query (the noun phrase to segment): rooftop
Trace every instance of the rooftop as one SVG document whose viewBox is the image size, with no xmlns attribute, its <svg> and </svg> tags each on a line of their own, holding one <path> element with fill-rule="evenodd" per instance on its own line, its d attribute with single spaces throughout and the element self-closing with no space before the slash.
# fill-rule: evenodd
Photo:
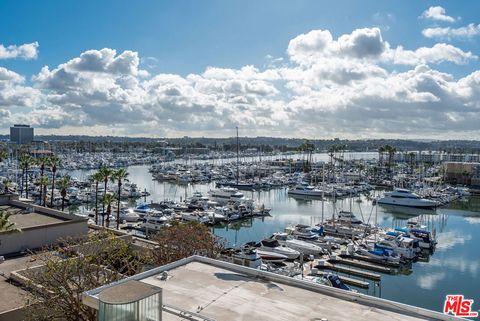
<svg viewBox="0 0 480 321">
<path fill-rule="evenodd" d="M 61 218 L 47 215 L 30 211 L 29 209 L 22 208 L 10 205 L 0 205 L 0 211 L 4 211 L 12 214 L 9 219 L 11 223 L 15 223 L 16 227 L 22 229 L 32 227 L 47 225 L 57 223 L 61 223 L 67 220 Z"/>
<path fill-rule="evenodd" d="M 343 321 L 352 320 L 352 315 L 357 320 L 437 320 L 453 320 L 453 318 L 439 313 L 361 294 L 349 292 L 305 281 L 295 279 L 224 262 L 200 257 L 194 256 L 177 262 L 139 274 L 126 280 L 132 279 L 161 288 L 163 293 L 163 304 L 201 315 L 206 319 L 223 320 L 318 320 L 324 318 L 328 320 Z M 84 303 L 93 307 L 98 306 L 98 294 L 110 286 L 106 286 L 87 292 L 84 296 Z M 164 314 L 170 320 L 172 315 Z"/>
</svg>

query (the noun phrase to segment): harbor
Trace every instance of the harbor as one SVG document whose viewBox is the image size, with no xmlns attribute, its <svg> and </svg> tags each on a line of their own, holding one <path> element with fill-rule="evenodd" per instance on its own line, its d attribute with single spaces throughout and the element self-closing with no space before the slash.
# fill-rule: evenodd
<svg viewBox="0 0 480 321">
<path fill-rule="evenodd" d="M 226 241 L 228 246 L 238 248 L 248 242 L 257 242 L 289 227 L 300 224 L 314 226 L 322 221 L 322 207 L 325 220 L 332 218 L 333 211 L 349 210 L 373 222 L 373 212 L 377 212 L 378 226 L 387 229 L 403 228 L 409 221 L 414 220 L 424 225 L 431 231 L 435 230 L 437 243 L 434 253 L 411 264 L 399 271 L 388 266 L 368 263 L 339 256 L 335 258 L 325 257 L 325 265 L 337 265 L 336 271 L 327 270 L 340 276 L 345 283 L 349 282 L 353 288 L 360 292 L 408 304 L 412 304 L 439 311 L 441 307 L 442 297 L 459 289 L 474 298 L 477 290 L 474 284 L 480 277 L 480 263 L 476 257 L 476 246 L 480 241 L 477 235 L 480 222 L 480 199 L 477 195 L 456 199 L 447 205 L 433 209 L 423 209 L 391 206 L 379 204 L 375 207 L 372 200 L 386 191 L 379 189 L 351 197 L 321 199 L 309 197 L 300 197 L 288 194 L 288 188 L 282 187 L 265 190 L 241 191 L 249 198 L 260 204 L 272 209 L 269 216 L 243 219 L 238 221 L 215 224 L 211 227 L 213 233 Z M 130 203 L 133 208 L 138 203 L 153 203 L 165 200 L 174 200 L 178 202 L 199 192 L 205 195 L 217 188 L 216 182 L 179 184 L 175 182 L 153 180 L 148 165 L 127 166 L 130 181 L 138 185 L 138 190 L 146 190 L 151 194 Z M 92 170 L 70 171 L 70 175 L 83 179 L 93 172 Z M 92 205 L 69 208 L 74 213 L 89 212 Z M 327 272 L 325 268 L 317 269 L 317 272 Z M 319 263 L 317 258 L 312 267 Z M 305 275 L 310 272 L 306 268 Z M 311 266 L 306 262 L 305 267 Z"/>
</svg>

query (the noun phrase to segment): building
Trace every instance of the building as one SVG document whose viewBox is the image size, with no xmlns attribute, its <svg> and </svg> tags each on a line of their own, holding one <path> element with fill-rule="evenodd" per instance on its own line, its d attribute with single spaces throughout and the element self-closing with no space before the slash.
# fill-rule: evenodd
<svg viewBox="0 0 480 321">
<path fill-rule="evenodd" d="M 470 185 L 468 186 L 480 187 L 480 163 L 460 162 L 446 162 L 444 166 L 445 166 L 445 178 L 448 183 L 455 184 Z"/>
<path fill-rule="evenodd" d="M 28 125 L 18 124 L 16 124 L 12 127 L 10 127 L 10 141 L 17 144 L 28 144 L 33 142 L 34 138 L 34 129 Z"/>
<path fill-rule="evenodd" d="M 30 250 L 36 250 L 55 243 L 62 239 L 82 235 L 86 235 L 88 231 L 87 219 L 74 215 L 70 215 L 54 209 L 51 209 L 19 201 L 17 195 L 5 194 L 7 195 L 0 195 L 0 211 L 6 212 L 12 214 L 9 219 L 19 231 L 0 231 L 0 256 L 14 256 Z"/>
<path fill-rule="evenodd" d="M 342 290 L 308 281 L 285 276 L 230 263 L 198 256 L 192 256 L 83 293 L 82 301 L 86 305 L 99 311 L 99 321 L 148 320 L 152 321 L 167 320 L 258 320 L 270 321 L 295 320 L 366 321 L 395 320 L 411 321 L 418 320 L 458 320 L 457 318 L 437 312 L 366 295 Z"/>
</svg>

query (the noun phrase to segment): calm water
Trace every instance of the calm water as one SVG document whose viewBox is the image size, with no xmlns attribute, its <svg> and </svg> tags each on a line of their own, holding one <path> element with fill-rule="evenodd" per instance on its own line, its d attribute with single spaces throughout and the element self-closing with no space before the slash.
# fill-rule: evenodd
<svg viewBox="0 0 480 321">
<path fill-rule="evenodd" d="M 394 209 L 377 206 L 377 222 L 383 227 L 403 227 L 408 219 L 415 217 L 437 233 L 438 244 L 437 249 L 427 262 L 417 262 L 413 264 L 409 275 L 383 275 L 379 287 L 372 283 L 369 290 L 359 290 L 373 295 L 435 310 L 441 311 L 446 294 L 463 294 L 468 298 L 476 299 L 475 309 L 480 301 L 480 198 L 472 197 L 466 201 L 458 201 L 435 211 L 429 211 L 414 209 Z M 229 245 L 236 246 L 252 240 L 258 241 L 288 226 L 300 223 L 307 224 L 315 224 L 321 221 L 322 211 L 322 201 L 289 197 L 285 188 L 276 190 L 255 192 L 244 192 L 247 197 L 253 198 L 256 202 L 272 208 L 271 217 L 252 219 L 222 227 L 214 227 L 214 233 L 225 238 Z M 178 200 L 196 191 L 207 192 L 215 186 L 213 184 L 180 186 L 152 181 L 148 166 L 132 166 L 128 168 L 130 179 L 142 189 L 146 188 L 152 195 L 146 199 L 147 202 L 168 199 Z M 347 210 L 351 208 L 358 216 L 362 216 L 365 221 L 375 222 L 375 209 L 366 197 L 338 200 L 334 205 L 330 200 L 323 203 L 325 218 L 331 217 L 334 208 Z M 75 171 L 68 173 L 81 179 L 85 177 L 93 171 Z M 367 158 L 373 158 L 370 152 Z"/>
</svg>

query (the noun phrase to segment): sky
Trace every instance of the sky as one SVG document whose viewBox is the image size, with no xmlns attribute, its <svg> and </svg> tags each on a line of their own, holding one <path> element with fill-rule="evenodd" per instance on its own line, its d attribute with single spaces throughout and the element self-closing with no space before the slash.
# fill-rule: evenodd
<svg viewBox="0 0 480 321">
<path fill-rule="evenodd" d="M 238 126 L 241 135 L 327 139 L 335 137 L 353 139 L 384 138 L 439 139 L 480 139 L 480 1 L 308 1 L 262 0 L 94 1 L 16 1 L 2 0 L 0 7 L 0 133 L 6 133 L 13 123 L 32 124 L 38 134 L 105 135 L 155 137 L 231 137 Z"/>
</svg>

